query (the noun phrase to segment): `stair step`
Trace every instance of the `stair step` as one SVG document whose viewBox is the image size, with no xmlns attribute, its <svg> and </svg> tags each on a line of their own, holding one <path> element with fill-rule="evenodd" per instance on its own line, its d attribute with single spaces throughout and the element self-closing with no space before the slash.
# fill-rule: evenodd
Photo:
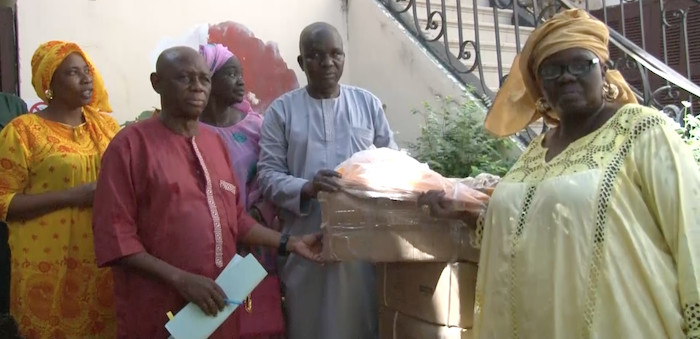
<svg viewBox="0 0 700 339">
<path fill-rule="evenodd" d="M 479 34 L 481 43 L 489 43 L 496 44 L 496 30 L 494 24 L 479 23 Z M 509 43 L 516 44 L 515 27 L 511 25 L 499 25 L 499 34 L 500 44 Z M 475 25 L 471 22 L 463 22 L 462 28 L 463 38 L 465 40 L 471 40 L 475 39 Z M 459 32 L 457 23 L 447 23 L 446 32 L 450 41 L 457 41 L 459 37 Z M 521 48 L 533 29 L 529 27 L 519 27 L 520 43 Z M 434 36 L 438 33 L 434 31 L 425 31 L 426 35 L 430 36 Z M 424 27 L 427 23 L 427 20 L 423 19 L 419 19 L 419 24 Z"/>
<path fill-rule="evenodd" d="M 461 9 L 463 41 L 475 41 L 475 29 L 478 29 L 480 42 L 481 63 L 485 85 L 493 92 L 497 92 L 500 86 L 500 77 L 498 73 L 499 65 L 496 51 L 500 48 L 501 54 L 501 73 L 506 76 L 510 71 L 512 62 L 518 50 L 515 26 L 511 24 L 513 10 L 504 10 L 498 9 L 494 16 L 494 9 L 489 6 L 489 0 L 477 0 L 477 6 L 476 11 L 479 21 L 478 28 L 474 23 L 474 11 L 473 2 L 468 0 L 461 0 Z M 458 8 L 455 0 L 445 0 L 446 5 L 444 11 L 446 24 L 445 31 L 447 35 L 449 49 L 455 56 L 459 51 L 459 33 L 460 29 L 457 18 Z M 418 23 L 428 37 L 433 37 L 439 32 L 432 30 L 425 30 L 428 14 L 426 8 L 426 1 L 430 1 L 432 11 L 442 11 L 442 1 L 428 0 L 416 0 L 416 12 Z M 518 30 L 520 46 L 524 45 L 533 28 L 520 26 Z M 468 60 L 460 60 L 468 67 L 472 67 L 475 55 Z M 498 23 L 499 43 L 496 43 L 496 23 Z M 478 77 L 480 72 L 476 68 L 473 73 Z M 474 53 L 473 49 L 467 47 L 468 52 Z M 439 20 L 438 16 L 433 18 Z"/>
<path fill-rule="evenodd" d="M 543 124 L 544 122 L 542 118 L 541 118 L 537 120 L 529 125 L 529 126 L 533 131 L 535 135 L 538 135 L 542 133 L 543 131 Z"/>
<path fill-rule="evenodd" d="M 443 0 L 414 0 L 419 5 L 423 5 L 427 2 L 430 2 L 431 6 L 436 8 L 440 6 Z M 490 0 L 477 0 L 477 6 L 484 7 L 491 7 Z M 446 7 L 447 6 L 456 8 L 458 0 L 445 0 Z M 473 6 L 473 0 L 460 0 L 462 7 L 469 6 Z"/>
<path fill-rule="evenodd" d="M 498 73 L 498 63 L 496 55 L 496 45 L 482 45 L 481 52 L 481 64 L 483 69 L 485 85 L 495 93 L 500 86 L 500 77 Z M 511 44 L 512 45 L 506 45 L 501 47 L 502 59 L 502 73 L 505 77 L 510 71 L 511 65 L 516 53 L 515 46 Z M 450 49 L 455 56 L 459 52 L 459 44 L 455 42 L 450 44 Z M 459 59 L 466 67 L 471 67 L 474 62 L 474 54 L 470 59 L 466 60 Z M 474 69 L 473 73 L 478 77 L 479 76 L 478 69 Z M 473 50 L 467 50 L 473 53 Z"/>
<path fill-rule="evenodd" d="M 494 44 L 486 43 L 482 43 L 480 49 L 482 64 L 490 65 L 496 69 L 498 61 L 497 52 L 498 47 Z M 501 54 L 501 62 L 503 66 L 509 68 L 517 53 L 515 44 L 502 44 L 500 48 Z M 449 43 L 450 50 L 455 56 L 459 51 L 459 44 L 456 40 Z M 473 54 L 475 53 L 474 49 L 468 46 L 465 51 L 472 53 L 472 58 L 464 61 L 467 64 L 473 62 Z"/>
<path fill-rule="evenodd" d="M 517 54 L 517 50 L 515 44 L 506 43 L 502 43 L 500 47 L 501 57 L 501 63 L 505 66 L 511 64 Z M 492 44 L 482 43 L 480 50 L 482 59 L 491 61 L 494 63 L 498 62 L 497 52 L 498 46 Z"/>
<path fill-rule="evenodd" d="M 484 75 L 484 81 L 489 88 L 495 93 L 500 86 L 500 78 L 498 74 L 498 67 L 495 62 L 489 63 L 482 62 Z M 510 71 L 510 65 L 506 66 L 505 63 L 502 70 L 503 76 L 507 75 Z M 476 74 L 478 78 L 478 73 Z M 478 72 L 476 69 L 475 72 Z"/>
<path fill-rule="evenodd" d="M 512 20 L 512 10 L 498 10 L 496 15 L 495 15 L 492 7 L 478 5 L 476 10 L 477 12 L 479 23 L 494 23 L 496 18 L 500 24 L 511 24 Z M 470 22 L 474 22 L 474 9 L 472 1 L 463 1 L 461 7 L 462 19 Z M 456 4 L 445 6 L 445 13 L 447 22 L 457 22 L 458 9 Z M 416 0 L 417 8 L 416 13 L 419 19 L 427 19 L 428 15 L 426 8 L 426 0 Z M 442 7 L 440 3 L 431 2 L 431 12 L 440 11 Z M 439 17 L 435 17 L 434 19 L 439 19 Z"/>
</svg>

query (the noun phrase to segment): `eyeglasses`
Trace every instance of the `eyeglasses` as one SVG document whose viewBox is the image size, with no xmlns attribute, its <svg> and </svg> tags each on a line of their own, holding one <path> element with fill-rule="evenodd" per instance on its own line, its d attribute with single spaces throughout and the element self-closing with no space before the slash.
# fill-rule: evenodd
<svg viewBox="0 0 700 339">
<path fill-rule="evenodd" d="M 567 65 L 545 65 L 540 68 L 539 73 L 541 80 L 553 80 L 557 79 L 564 74 L 565 71 L 574 76 L 579 77 L 586 74 L 591 71 L 593 66 L 600 63 L 600 58 L 593 58 L 592 60 L 576 61 L 571 63 Z"/>
</svg>

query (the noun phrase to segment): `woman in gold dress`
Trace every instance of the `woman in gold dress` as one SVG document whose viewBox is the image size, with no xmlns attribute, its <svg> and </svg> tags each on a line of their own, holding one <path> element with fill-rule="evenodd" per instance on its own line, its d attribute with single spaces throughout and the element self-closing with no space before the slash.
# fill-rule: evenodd
<svg viewBox="0 0 700 339">
<path fill-rule="evenodd" d="M 102 80 L 87 56 L 75 43 L 52 41 L 41 45 L 32 58 L 32 83 L 38 96 L 47 103 L 47 108 L 36 114 L 25 114 L 11 121 L 0 133 L 0 219 L 7 220 L 9 227 L 9 243 L 12 254 L 11 295 L 11 315 L 18 321 L 20 333 L 28 338 L 115 338 L 115 321 L 111 271 L 96 267 L 92 233 L 92 199 L 102 154 L 119 128 L 115 120 L 107 114 L 111 109 Z"/>
<path fill-rule="evenodd" d="M 499 136 L 512 135 L 542 116 L 555 127 L 535 139 L 494 191 L 486 212 L 477 218 L 477 234 L 481 235 L 481 253 L 476 290 L 474 338 L 700 338 L 700 172 L 688 148 L 657 110 L 638 105 L 634 95 L 620 73 L 607 67 L 609 33 L 606 25 L 581 10 L 569 10 L 559 14 L 536 29 L 530 36 L 497 97 L 485 123 L 486 129 Z M 440 216 L 456 216 L 457 212 L 447 209 L 440 192 L 428 192 L 420 201 L 430 206 L 433 213 Z M 467 220 L 475 216 L 460 215 Z"/>
</svg>

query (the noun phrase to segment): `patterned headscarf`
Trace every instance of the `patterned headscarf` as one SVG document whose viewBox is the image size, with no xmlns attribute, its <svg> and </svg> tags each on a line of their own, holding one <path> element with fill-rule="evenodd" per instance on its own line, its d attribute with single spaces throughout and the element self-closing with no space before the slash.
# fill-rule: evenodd
<svg viewBox="0 0 700 339">
<path fill-rule="evenodd" d="M 37 94 L 45 103 L 49 102 L 45 91 L 50 88 L 51 81 L 54 73 L 67 56 L 73 53 L 78 53 L 83 57 L 89 68 L 93 79 L 93 93 L 91 103 L 82 108 L 88 133 L 102 154 L 116 133 L 114 120 L 102 113 L 112 112 L 107 93 L 102 78 L 88 57 L 76 43 L 57 41 L 51 41 L 40 45 L 35 52 L 31 62 L 32 70 L 32 84 Z"/>
<path fill-rule="evenodd" d="M 209 44 L 205 45 L 200 45 L 199 52 L 204 58 L 211 72 L 214 73 L 220 69 L 226 62 L 234 56 L 234 55 L 228 48 L 221 44 Z"/>
<path fill-rule="evenodd" d="M 525 44 L 521 53 L 515 57 L 511 70 L 504 84 L 497 93 L 494 103 L 486 117 L 485 126 L 486 130 L 498 136 L 507 136 L 515 134 L 542 116 L 536 109 L 536 101 L 543 95 L 538 84 L 538 69 L 542 62 L 550 56 L 564 50 L 575 48 L 584 48 L 596 54 L 602 63 L 607 62 L 609 58 L 608 44 L 609 38 L 609 32 L 607 26 L 597 19 L 590 16 L 586 11 L 578 9 L 571 9 L 558 14 L 534 30 Z M 618 104 L 637 103 L 636 97 L 631 89 L 620 73 L 616 70 L 607 70 L 605 79 L 608 83 L 616 85 L 619 89 Z M 557 112 L 550 110 L 544 118 L 549 124 L 558 124 L 559 120 Z"/>
<path fill-rule="evenodd" d="M 89 107 L 99 112 L 112 112 L 107 93 L 101 76 L 89 58 L 77 44 L 71 42 L 57 41 L 49 41 L 39 46 L 35 52 L 31 60 L 32 72 L 32 84 L 38 97 L 48 104 L 46 92 L 50 87 L 53 75 L 58 67 L 65 59 L 69 55 L 76 52 L 82 56 L 90 69 L 93 79 L 93 96 Z"/>
</svg>

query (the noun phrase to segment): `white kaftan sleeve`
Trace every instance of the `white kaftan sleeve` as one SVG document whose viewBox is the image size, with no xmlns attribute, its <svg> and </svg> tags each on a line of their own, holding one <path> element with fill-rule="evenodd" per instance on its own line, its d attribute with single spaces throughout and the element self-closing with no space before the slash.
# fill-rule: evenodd
<svg viewBox="0 0 700 339">
<path fill-rule="evenodd" d="M 287 163 L 288 143 L 286 137 L 285 119 L 273 104 L 265 114 L 259 143 L 260 147 L 260 158 L 258 164 L 259 182 L 264 198 L 296 215 L 300 216 L 308 214 L 309 202 L 301 199 L 301 190 L 307 180 L 289 175 L 290 171 Z"/>
<path fill-rule="evenodd" d="M 664 124 L 653 126 L 642 133 L 632 146 L 631 155 L 638 173 L 636 179 L 649 210 L 655 218 L 668 245 L 676 264 L 678 277 L 678 291 L 685 322 L 685 329 L 688 338 L 700 338 L 700 170 L 691 153 L 689 148 L 672 129 Z M 649 123 L 651 119 L 641 122 L 638 128 Z"/>
<path fill-rule="evenodd" d="M 393 137 L 393 133 L 390 127 L 381 103 L 379 99 L 373 96 L 372 105 L 372 119 L 374 126 L 375 135 L 374 138 L 374 145 L 379 148 L 386 147 L 393 149 L 399 149 Z"/>
</svg>

